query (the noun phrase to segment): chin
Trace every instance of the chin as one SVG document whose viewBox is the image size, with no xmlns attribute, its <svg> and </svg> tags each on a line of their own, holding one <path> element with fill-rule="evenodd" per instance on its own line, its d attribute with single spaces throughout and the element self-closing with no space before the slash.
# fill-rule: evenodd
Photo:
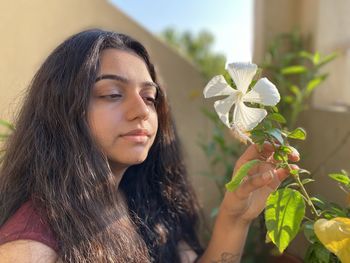
<svg viewBox="0 0 350 263">
<path fill-rule="evenodd" d="M 146 160 L 147 156 L 133 156 L 133 158 L 129 158 L 122 160 L 118 160 L 117 162 L 126 164 L 130 166 L 131 165 L 135 165 L 140 164 L 144 162 Z"/>
</svg>

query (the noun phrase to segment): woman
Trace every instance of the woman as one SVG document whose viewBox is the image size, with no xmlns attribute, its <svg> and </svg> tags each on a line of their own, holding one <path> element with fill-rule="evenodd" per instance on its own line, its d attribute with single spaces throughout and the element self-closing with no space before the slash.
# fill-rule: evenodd
<svg viewBox="0 0 350 263">
<path fill-rule="evenodd" d="M 140 43 L 125 35 L 101 30 L 88 30 L 72 36 L 55 49 L 37 72 L 30 86 L 23 106 L 17 118 L 16 129 L 7 143 L 0 174 L 0 256 L 3 262 L 36 262 L 174 262 L 239 262 L 250 221 L 262 211 L 267 195 L 288 175 L 284 169 L 274 170 L 273 164 L 266 162 L 256 167 L 249 178 L 233 193 L 227 193 L 221 205 L 210 244 L 204 252 L 197 238 L 198 207 L 193 190 L 189 183 L 179 147 L 179 143 L 163 89 L 159 86 L 153 66 L 145 49 Z M 262 152 L 254 146 L 249 147 L 236 164 L 236 169 L 246 161 L 258 158 L 267 159 L 272 153 L 272 146 L 266 143 Z M 299 157 L 295 154 L 290 157 L 295 160 Z"/>
</svg>

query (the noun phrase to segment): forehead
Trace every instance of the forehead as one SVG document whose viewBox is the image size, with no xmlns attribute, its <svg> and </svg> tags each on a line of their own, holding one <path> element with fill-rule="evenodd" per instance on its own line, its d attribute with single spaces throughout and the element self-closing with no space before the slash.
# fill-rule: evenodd
<svg viewBox="0 0 350 263">
<path fill-rule="evenodd" d="M 146 81 L 144 80 L 150 81 L 152 80 L 144 60 L 134 53 L 130 51 L 127 51 L 109 48 L 102 51 L 100 55 L 100 64 L 99 75 L 104 74 L 116 74 L 131 80 L 138 81 Z"/>
</svg>

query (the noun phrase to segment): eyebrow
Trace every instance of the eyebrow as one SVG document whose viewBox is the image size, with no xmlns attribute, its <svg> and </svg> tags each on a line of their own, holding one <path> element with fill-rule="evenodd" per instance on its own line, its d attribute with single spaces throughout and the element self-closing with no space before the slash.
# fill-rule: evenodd
<svg viewBox="0 0 350 263">
<path fill-rule="evenodd" d="M 116 80 L 124 83 L 127 84 L 130 82 L 128 79 L 122 76 L 113 74 L 104 74 L 96 78 L 95 83 L 101 80 L 106 79 Z M 150 81 L 145 81 L 141 83 L 143 87 L 144 86 L 152 86 L 156 88 L 157 90 L 159 89 L 159 85 L 157 83 Z"/>
</svg>

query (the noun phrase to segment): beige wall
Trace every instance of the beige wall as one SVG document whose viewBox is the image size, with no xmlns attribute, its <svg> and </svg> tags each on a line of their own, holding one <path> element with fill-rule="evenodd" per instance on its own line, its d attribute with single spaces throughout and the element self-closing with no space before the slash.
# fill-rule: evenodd
<svg viewBox="0 0 350 263">
<path fill-rule="evenodd" d="M 191 178 L 195 183 L 205 211 L 209 211 L 216 201 L 215 198 L 216 194 L 208 195 L 208 189 L 212 186 L 212 182 L 203 177 L 199 176 L 200 172 L 207 169 L 207 162 L 196 143 L 199 132 L 205 133 L 208 129 L 208 123 L 201 113 L 200 108 L 203 104 L 201 97 L 193 101 L 189 99 L 189 94 L 194 90 L 201 91 L 205 84 L 196 69 L 184 59 L 135 22 L 105 0 L 55 0 L 51 1 L 39 0 L 28 1 L 24 0 L 0 1 L 0 30 L 1 34 L 0 51 L 0 118 L 11 119 L 19 106 L 27 86 L 35 72 L 52 49 L 70 35 L 84 29 L 95 27 L 99 27 L 129 34 L 142 42 L 149 50 L 165 87 L 166 87 L 177 125 L 178 130 L 184 146 L 186 160 Z"/>
<path fill-rule="evenodd" d="M 334 105 L 339 104 L 350 105 L 350 90 L 348 86 L 349 80 L 350 64 L 348 47 L 350 49 L 350 31 L 348 27 L 350 20 L 348 13 L 350 9 L 350 1 L 344 0 L 331 1 L 325 0 L 255 0 L 255 44 L 254 61 L 261 62 L 267 43 L 276 35 L 283 32 L 288 32 L 296 26 L 309 41 L 309 48 L 313 51 L 318 51 L 322 53 L 329 53 L 335 50 L 340 50 L 340 56 L 325 69 L 330 75 L 327 81 L 317 90 L 312 99 L 312 108 L 302 115 L 298 123 L 308 131 L 308 139 L 299 145 L 302 156 L 301 166 L 313 172 L 317 182 L 309 185 L 308 189 L 313 195 L 320 194 L 329 200 L 345 204 L 345 195 L 339 189 L 335 183 L 327 177 L 328 173 L 337 172 L 344 169 L 350 172 L 350 119 L 349 108 L 343 107 L 335 109 Z M 289 249 L 293 253 L 303 255 L 307 242 L 300 234 Z"/>
<path fill-rule="evenodd" d="M 322 86 L 315 91 L 312 101 L 314 107 L 326 109 L 350 110 L 350 90 L 347 85 L 350 81 L 350 74 L 346 74 L 350 71 L 350 30 L 348 26 L 350 23 L 350 17 L 348 13 L 350 9 L 350 1 L 346 0 L 329 1 L 329 0 L 256 0 L 255 3 L 255 44 L 254 57 L 257 62 L 261 61 L 267 43 L 277 34 L 283 32 L 288 32 L 294 28 L 299 28 L 303 34 L 309 41 L 310 48 L 314 51 L 318 51 L 322 54 L 328 54 L 335 51 L 339 53 L 338 59 L 326 66 L 325 71 L 330 72 L 330 76 Z"/>
</svg>

